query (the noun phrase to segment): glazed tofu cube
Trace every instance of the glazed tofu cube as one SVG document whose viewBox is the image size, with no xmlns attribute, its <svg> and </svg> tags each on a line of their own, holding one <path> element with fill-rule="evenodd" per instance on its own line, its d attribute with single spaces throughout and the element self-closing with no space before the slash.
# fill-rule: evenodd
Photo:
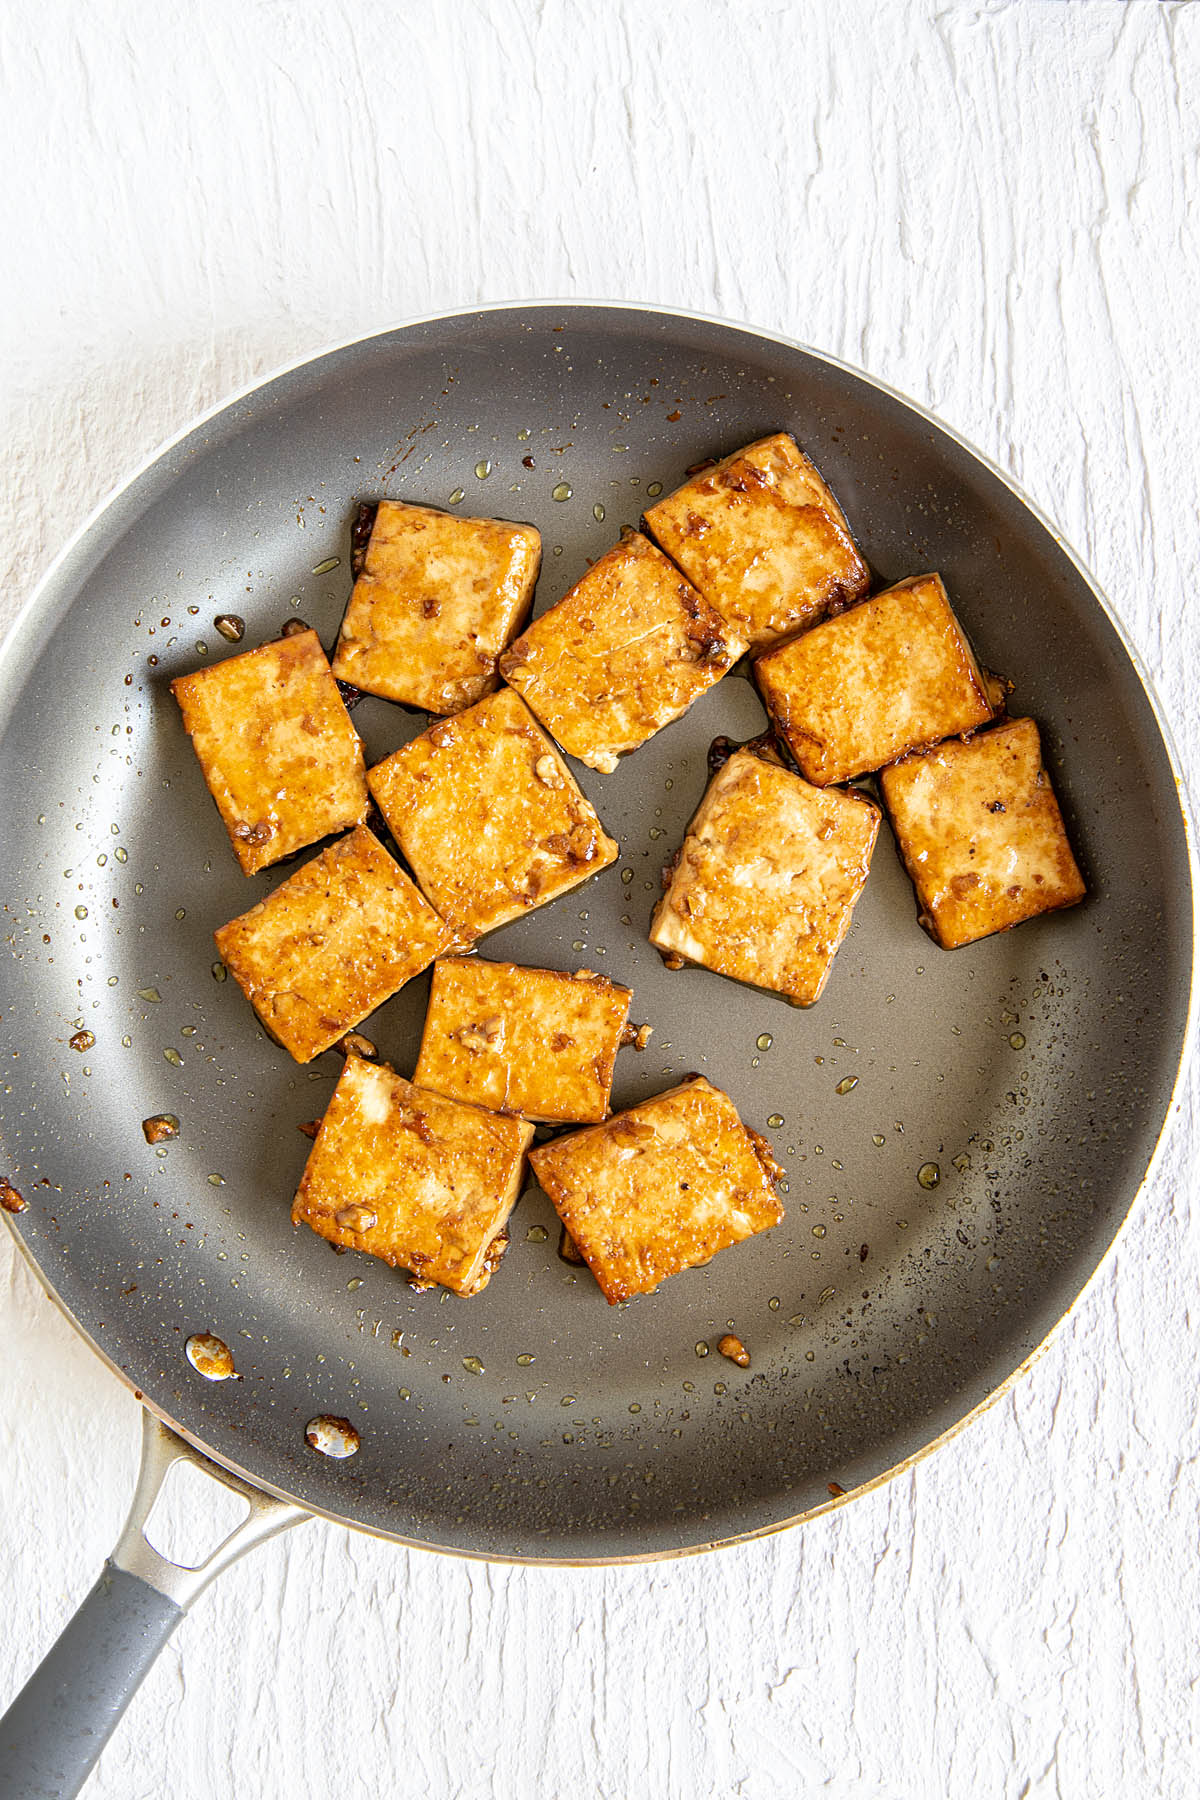
<svg viewBox="0 0 1200 1800">
<path fill-rule="evenodd" d="M 367 827 L 360 827 L 299 869 L 268 898 L 214 933 L 219 954 L 256 1010 L 266 1030 L 299 1062 L 306 1062 L 333 1044 L 453 944 L 453 934 Z"/>
<path fill-rule="evenodd" d="M 351 1055 L 323 1118 L 293 1203 L 292 1224 L 304 1223 L 330 1242 L 365 1252 L 411 1272 L 422 1285 L 437 1283 L 462 1296 L 476 1294 L 485 1286 L 507 1244 L 504 1229 L 521 1188 L 532 1125 L 422 1090 L 388 1068 Z"/>
<path fill-rule="evenodd" d="M 753 443 L 707 469 L 647 510 L 645 521 L 652 536 L 723 616 L 730 630 L 745 636 L 754 650 L 761 650 L 823 617 L 829 609 L 851 603 L 867 593 L 870 575 L 852 540 L 845 517 L 819 472 L 788 434 L 778 434 Z"/>
<path fill-rule="evenodd" d="M 557 897 L 607 866 L 619 852 L 566 766 L 519 696 L 507 687 L 453 718 L 441 721 L 368 772 L 370 789 L 424 892 L 441 915 L 467 942 Z"/>
<path fill-rule="evenodd" d="M 171 685 L 202 770 L 244 874 L 249 875 L 330 834 L 362 822 L 368 807 L 363 751 L 315 631 L 305 630 L 175 679 Z"/>
<path fill-rule="evenodd" d="M 699 695 L 716 683 L 747 646 L 744 638 L 724 624 L 719 613 L 642 534 L 631 532 L 596 562 L 565 598 L 537 619 L 501 658 L 500 670 L 566 751 L 598 771 L 613 772 L 620 757 L 681 716 Z"/>
<path fill-rule="evenodd" d="M 607 1117 L 616 1052 L 624 1038 L 632 991 L 582 969 L 575 975 L 472 958 L 447 958 L 436 961 L 419 1060 L 413 1077 L 419 1085 L 458 1099 L 543 1122 L 591 1123 Z"/>
<path fill-rule="evenodd" d="M 735 752 L 713 778 L 688 831 L 651 922 L 650 939 L 673 967 L 686 960 L 749 984 L 778 992 L 804 1007 L 818 1000 L 866 879 L 880 820 L 878 809 L 860 793 L 816 788 L 770 759 L 744 749 Z"/>
<path fill-rule="evenodd" d="M 933 574 L 910 579 L 839 614 L 757 660 L 754 670 L 766 705 L 807 780 L 820 786 L 846 781 L 989 721 L 993 714 L 985 679 L 951 609 L 941 577 Z"/>
<path fill-rule="evenodd" d="M 731 1098 L 699 1076 L 597 1126 L 556 1139 L 531 1153 L 531 1164 L 571 1240 L 583 1256 L 611 1305 L 654 1289 L 666 1277 L 709 1261 L 719 1250 L 779 1224 L 784 1214 L 771 1183 L 775 1165 L 759 1139 L 744 1127 Z"/>
<path fill-rule="evenodd" d="M 922 926 L 947 950 L 964 945 L 1043 913 L 1075 905 L 1087 892 L 1066 835 L 1060 810 L 1042 760 L 1039 729 L 1031 718 L 1008 721 L 965 741 L 950 741 L 882 771 L 881 788 L 903 860 L 916 889 Z"/>
<path fill-rule="evenodd" d="M 381 500 L 377 506 L 362 566 L 345 613 L 333 662 L 334 675 L 372 694 L 442 715 L 455 714 L 498 687 L 497 659 L 528 614 L 540 565 L 541 539 L 535 527 L 490 519 L 463 518 L 422 506 Z"/>
</svg>

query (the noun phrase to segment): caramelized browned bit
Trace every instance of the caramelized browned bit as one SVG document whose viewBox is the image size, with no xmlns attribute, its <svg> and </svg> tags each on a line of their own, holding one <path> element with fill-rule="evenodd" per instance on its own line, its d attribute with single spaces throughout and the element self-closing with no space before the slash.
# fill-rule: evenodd
<svg viewBox="0 0 1200 1800">
<path fill-rule="evenodd" d="M 17 1214 L 27 1209 L 28 1203 L 12 1183 L 5 1177 L 0 1177 L 0 1208 L 12 1214 Z"/>
<path fill-rule="evenodd" d="M 281 627 L 280 636 L 285 638 L 302 634 L 310 629 L 307 623 L 299 618 L 289 618 Z"/>
<path fill-rule="evenodd" d="M 321 1121 L 319 1118 L 304 1122 L 298 1123 L 298 1130 L 307 1137 L 315 1140 L 320 1128 Z"/>
<path fill-rule="evenodd" d="M 338 690 L 347 711 L 352 711 L 364 697 L 363 691 L 352 683 L 335 678 Z"/>
<path fill-rule="evenodd" d="M 629 1021 L 623 1028 L 620 1042 L 623 1047 L 630 1046 L 641 1052 L 645 1049 L 654 1028 L 649 1023 L 635 1024 Z"/>
<path fill-rule="evenodd" d="M 328 1457 L 335 1459 L 344 1459 L 356 1453 L 360 1446 L 361 1439 L 357 1430 L 346 1418 L 333 1415 L 319 1415 L 308 1422 L 305 1431 L 305 1440 L 311 1448 Z"/>
<path fill-rule="evenodd" d="M 529 470 L 533 470 L 536 466 L 535 460 L 532 456 L 528 455 L 522 458 L 522 465 Z"/>
<path fill-rule="evenodd" d="M 510 1239 L 507 1229 L 502 1229 L 493 1239 L 486 1252 L 478 1274 L 470 1291 L 473 1295 L 485 1287 L 502 1260 L 509 1246 Z"/>
<path fill-rule="evenodd" d="M 869 1253 L 869 1244 L 863 1243 L 860 1247 L 859 1254 L 860 1262 L 864 1262 L 868 1259 Z"/>
<path fill-rule="evenodd" d="M 486 1050 L 503 1041 L 504 1033 L 504 1020 L 499 1014 L 478 1021 L 465 1024 L 453 1034 L 462 1045 L 469 1049 Z"/>
<path fill-rule="evenodd" d="M 363 573 L 368 548 L 378 509 L 378 502 L 363 502 L 358 505 L 351 524 L 351 542 L 350 565 L 353 578 L 357 580 Z"/>
<path fill-rule="evenodd" d="M 725 1334 L 718 1342 L 717 1347 L 720 1354 L 740 1367 L 745 1368 L 750 1366 L 750 1354 L 741 1340 L 733 1334 Z"/>
<path fill-rule="evenodd" d="M 234 643 L 240 642 L 243 638 L 245 633 L 245 622 L 240 616 L 232 614 L 220 614 L 215 617 L 214 622 L 215 630 L 227 641 Z"/>
<path fill-rule="evenodd" d="M 350 1203 L 335 1211 L 335 1222 L 340 1228 L 357 1233 L 365 1233 L 378 1223 L 378 1215 L 376 1211 L 359 1203 Z"/>
<path fill-rule="evenodd" d="M 428 1291 L 438 1285 L 435 1281 L 422 1278 L 414 1273 L 410 1273 L 407 1278 L 407 1285 L 412 1292 L 419 1293 Z"/>
<path fill-rule="evenodd" d="M 252 825 L 242 820 L 233 829 L 234 837 L 249 844 L 257 846 L 267 843 L 275 834 L 275 825 L 266 821 L 261 821 Z"/>
<path fill-rule="evenodd" d="M 178 1117 L 168 1114 L 161 1114 L 148 1117 L 142 1121 L 142 1129 L 146 1142 L 153 1145 L 179 1137 L 180 1126 Z"/>
<path fill-rule="evenodd" d="M 93 1048 L 96 1042 L 95 1035 L 89 1030 L 80 1030 L 73 1035 L 69 1041 L 70 1047 L 77 1052 L 84 1052 Z"/>
<path fill-rule="evenodd" d="M 570 1264 L 578 1266 L 584 1265 L 586 1260 L 575 1241 L 564 1226 L 561 1230 L 558 1248 L 558 1255 L 564 1261 Z"/>
<path fill-rule="evenodd" d="M 843 1496 L 846 1491 L 839 1483 L 832 1481 L 827 1484 L 828 1491 L 831 1496 L 835 1498 Z"/>
<path fill-rule="evenodd" d="M 710 468 L 715 467 L 718 459 L 710 456 L 695 463 L 685 469 L 685 474 L 689 477 L 695 476 Z"/>
<path fill-rule="evenodd" d="M 747 1126 L 747 1132 L 758 1160 L 769 1180 L 775 1183 L 785 1180 L 785 1171 L 775 1158 L 771 1144 L 768 1140 Z"/>
<path fill-rule="evenodd" d="M 378 1056 L 378 1049 L 373 1042 L 357 1031 L 349 1031 L 332 1047 L 343 1056 L 354 1054 L 373 1062 Z"/>
<path fill-rule="evenodd" d="M 665 968 L 672 971 L 677 971 L 682 969 L 686 966 L 685 959 L 681 956 L 673 952 L 665 952 L 660 950 L 659 954 Z"/>
</svg>

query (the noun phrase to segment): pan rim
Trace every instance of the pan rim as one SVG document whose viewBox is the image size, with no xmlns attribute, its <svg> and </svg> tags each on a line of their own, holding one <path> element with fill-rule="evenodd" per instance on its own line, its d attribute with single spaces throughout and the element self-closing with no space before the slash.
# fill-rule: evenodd
<svg viewBox="0 0 1200 1800">
<path fill-rule="evenodd" d="M 1153 680 L 1101 585 L 1062 532 L 1008 471 L 920 402 L 854 364 L 787 335 L 727 317 L 647 301 L 552 297 L 491 301 L 418 314 L 333 341 L 283 362 L 215 402 L 157 445 L 97 503 L 54 556 L 18 610 L 0 647 L 0 673 L 19 653 L 23 637 L 40 623 L 51 589 L 78 549 L 128 490 L 196 432 L 278 380 L 346 350 L 417 327 L 511 312 L 599 310 L 711 325 L 800 352 L 884 394 L 944 435 L 996 478 L 1045 531 L 1075 570 L 1112 628 L 1146 697 L 1169 764 L 1185 838 L 1191 907 L 1190 960 L 1186 1022 L 1162 1122 L 1143 1173 L 1113 1235 L 1064 1313 L 1018 1364 L 972 1408 L 911 1454 L 851 1490 L 781 1519 L 720 1538 L 624 1555 L 566 1557 L 481 1551 L 404 1536 L 302 1500 L 214 1450 L 151 1401 L 109 1357 L 67 1306 L 24 1240 L 15 1218 L 3 1214 L 27 1267 L 58 1310 L 131 1394 L 209 1460 L 276 1498 L 302 1507 L 307 1514 L 407 1548 L 482 1562 L 525 1567 L 590 1568 L 658 1563 L 752 1542 L 828 1514 L 894 1480 L 949 1443 L 1014 1388 L 1055 1341 L 1103 1273 L 1157 1169 L 1179 1108 L 1181 1090 L 1195 1042 L 1200 1009 L 1196 946 L 1200 909 L 1200 874 L 1190 794 L 1180 754 Z"/>
</svg>

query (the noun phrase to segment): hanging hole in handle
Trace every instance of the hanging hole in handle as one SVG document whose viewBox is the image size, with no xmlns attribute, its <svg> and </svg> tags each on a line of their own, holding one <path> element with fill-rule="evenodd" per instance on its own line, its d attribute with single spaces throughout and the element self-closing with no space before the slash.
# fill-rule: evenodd
<svg viewBox="0 0 1200 1800">
<path fill-rule="evenodd" d="M 141 1533 L 153 1550 L 168 1561 L 183 1569 L 200 1569 L 250 1514 L 250 1504 L 245 1498 L 182 1457 L 169 1468 Z"/>
</svg>

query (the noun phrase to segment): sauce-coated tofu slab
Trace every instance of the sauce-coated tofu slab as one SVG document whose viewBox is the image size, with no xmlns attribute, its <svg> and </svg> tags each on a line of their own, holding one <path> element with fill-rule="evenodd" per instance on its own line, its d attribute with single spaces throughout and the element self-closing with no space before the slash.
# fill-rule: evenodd
<svg viewBox="0 0 1200 1800">
<path fill-rule="evenodd" d="M 775 1166 L 741 1122 L 731 1098 L 699 1076 L 597 1126 L 556 1139 L 531 1153 L 531 1164 L 571 1239 L 581 1252 L 611 1305 L 654 1289 L 666 1277 L 710 1260 L 719 1250 L 778 1224 L 784 1215 L 770 1178 Z"/>
<path fill-rule="evenodd" d="M 543 1122 L 592 1123 L 607 1117 L 616 1053 L 622 1041 L 632 997 L 631 990 L 584 970 L 576 974 L 453 956 L 436 961 L 415 1081 L 420 1085 L 458 1099 Z"/>
<path fill-rule="evenodd" d="M 807 779 L 818 786 L 844 782 L 894 761 L 905 754 L 971 730 L 991 719 L 993 710 L 982 673 L 952 611 L 940 576 L 931 574 L 910 579 L 849 609 L 758 659 L 754 669 L 766 705 Z"/>
<path fill-rule="evenodd" d="M 561 601 L 538 618 L 501 658 L 500 670 L 566 751 L 597 770 L 612 773 L 620 757 L 681 716 L 699 695 L 716 683 L 747 646 L 745 638 L 725 625 L 719 613 L 642 534 L 630 532 L 598 561 Z"/>
<path fill-rule="evenodd" d="M 425 894 L 440 914 L 468 941 L 556 897 L 606 867 L 619 853 L 562 759 L 515 691 L 505 688 L 454 718 L 440 721 L 368 772 L 369 787 Z"/>
<path fill-rule="evenodd" d="M 925 754 L 906 759 L 881 773 L 881 788 L 902 857 L 918 894 L 921 922 L 942 947 L 954 949 L 1043 913 L 1078 903 L 1087 892 L 1065 832 L 1059 807 L 1043 764 L 1038 727 L 1031 718 L 1014 719 L 964 741 L 950 741 Z"/>
<path fill-rule="evenodd" d="M 812 1005 L 819 997 L 866 880 L 880 820 L 878 809 L 862 795 L 815 787 L 773 761 L 739 749 L 714 776 L 693 819 L 651 921 L 650 940 L 664 955 L 698 964 L 748 984 L 776 991 L 799 1005 Z"/>
<path fill-rule="evenodd" d="M 453 943 L 453 934 L 367 827 L 360 827 L 299 869 L 268 898 L 214 933 L 219 953 L 259 1015 L 264 1027 L 296 1060 L 304 1063 L 337 1041 Z"/>
<path fill-rule="evenodd" d="M 331 1242 L 370 1253 L 390 1265 L 407 1269 L 424 1283 L 437 1283 L 463 1296 L 477 1293 L 487 1282 L 503 1248 L 503 1230 L 520 1190 L 533 1125 L 424 1091 L 387 1068 L 351 1055 L 323 1118 L 292 1206 L 293 1224 L 304 1223 Z"/>
<path fill-rule="evenodd" d="M 253 873 L 334 832 L 362 822 L 368 805 L 362 746 L 339 693 L 316 632 L 309 629 L 174 679 L 171 685 L 188 733 L 244 874 Z"/>
<path fill-rule="evenodd" d="M 372 694 L 442 715 L 457 713 L 497 688 L 497 658 L 528 614 L 540 565 L 541 539 L 535 527 L 503 521 L 460 517 L 422 506 L 382 500 L 377 507 L 363 565 L 345 613 L 333 662 L 334 675 Z"/>
<path fill-rule="evenodd" d="M 854 544 L 844 515 L 820 474 L 788 434 L 777 434 L 749 445 L 701 473 L 649 509 L 644 517 L 651 534 L 724 618 L 730 629 L 745 636 L 754 650 L 762 650 L 822 617 L 830 608 L 851 603 L 867 593 L 870 575 Z"/>
</svg>

